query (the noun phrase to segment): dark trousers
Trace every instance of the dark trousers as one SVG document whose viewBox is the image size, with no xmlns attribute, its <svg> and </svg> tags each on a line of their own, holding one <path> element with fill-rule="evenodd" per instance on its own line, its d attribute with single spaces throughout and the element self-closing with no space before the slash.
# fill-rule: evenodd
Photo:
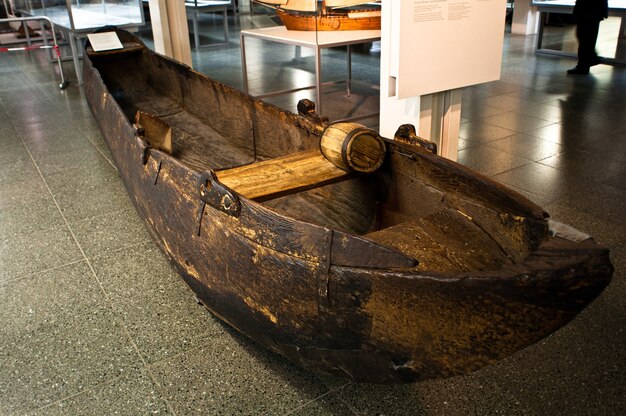
<svg viewBox="0 0 626 416">
<path fill-rule="evenodd" d="M 598 57 L 596 53 L 595 48 L 599 30 L 600 21 L 591 19 L 582 18 L 577 21 L 576 34 L 579 43 L 578 54 L 578 67 L 588 68 L 598 63 Z"/>
</svg>

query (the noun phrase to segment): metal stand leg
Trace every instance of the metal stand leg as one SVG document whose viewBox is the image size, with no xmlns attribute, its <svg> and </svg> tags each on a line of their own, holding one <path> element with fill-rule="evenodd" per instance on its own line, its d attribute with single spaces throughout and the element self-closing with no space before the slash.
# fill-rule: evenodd
<svg viewBox="0 0 626 416">
<path fill-rule="evenodd" d="M 347 45 L 347 72 L 346 89 L 346 93 L 349 98 L 351 95 L 351 88 L 352 72 L 351 49 L 351 45 Z"/>
<path fill-rule="evenodd" d="M 546 23 L 546 19 L 547 13 L 539 12 L 539 24 L 537 36 L 537 46 L 536 48 L 538 51 L 542 49 L 542 44 L 544 28 Z"/>
<path fill-rule="evenodd" d="M 22 23 L 22 27 L 24 31 L 28 47 L 32 45 L 30 35 L 30 29 L 26 21 L 23 21 Z"/>
<path fill-rule="evenodd" d="M 71 49 L 72 57 L 76 74 L 77 80 L 77 85 L 83 85 L 83 80 L 82 73 L 79 62 L 79 57 L 77 48 L 76 44 L 79 40 L 71 33 L 69 33 L 69 42 Z"/>
<path fill-rule="evenodd" d="M 626 18 L 622 16 L 621 20 L 616 49 L 616 54 L 615 52 L 616 59 L 624 60 L 626 56 Z"/>
<path fill-rule="evenodd" d="M 230 42 L 229 41 L 228 22 L 227 9 L 224 9 L 223 14 L 224 23 L 223 21 L 224 33 L 225 44 L 226 43 Z"/>
<path fill-rule="evenodd" d="M 196 49 L 199 48 L 200 44 L 198 26 L 198 13 L 197 9 L 193 11 L 192 20 L 194 35 L 194 46 Z"/>
<path fill-rule="evenodd" d="M 317 112 L 322 115 L 323 107 L 322 103 L 321 86 L 321 50 L 317 44 L 315 47 L 315 61 L 316 83 L 316 92 L 317 108 L 318 108 Z"/>
<path fill-rule="evenodd" d="M 249 93 L 248 81 L 247 70 L 246 58 L 245 43 L 245 38 L 243 34 L 241 34 L 240 37 L 241 58 L 242 60 L 243 83 L 243 90 L 245 94 Z"/>
</svg>

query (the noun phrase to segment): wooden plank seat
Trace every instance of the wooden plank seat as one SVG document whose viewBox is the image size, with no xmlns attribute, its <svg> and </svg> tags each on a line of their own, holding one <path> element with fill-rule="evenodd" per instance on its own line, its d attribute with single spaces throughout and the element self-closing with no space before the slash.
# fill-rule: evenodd
<svg viewBox="0 0 626 416">
<path fill-rule="evenodd" d="M 377 170 L 384 161 L 386 149 L 384 142 L 377 133 L 358 124 L 341 122 L 328 126 L 322 135 L 319 148 L 235 168 L 216 172 L 218 179 L 225 185 L 248 198 L 262 201 L 318 187 L 352 177 L 350 172 L 371 173 Z"/>
<path fill-rule="evenodd" d="M 234 168 L 215 172 L 220 182 L 247 198 L 262 201 L 318 187 L 349 178 L 352 174 L 339 168 L 325 158 L 318 149 L 314 149 L 282 157 Z"/>
</svg>

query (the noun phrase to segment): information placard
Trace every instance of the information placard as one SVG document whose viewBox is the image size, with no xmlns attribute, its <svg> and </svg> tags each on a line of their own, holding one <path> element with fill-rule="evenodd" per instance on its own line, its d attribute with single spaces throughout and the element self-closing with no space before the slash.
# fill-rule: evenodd
<svg viewBox="0 0 626 416">
<path fill-rule="evenodd" d="M 505 0 L 410 0 L 386 3 L 400 8 L 398 13 L 393 13 L 394 18 L 399 20 L 399 24 L 395 25 L 396 35 L 391 37 L 399 43 L 396 53 L 392 54 L 391 75 L 395 76 L 395 91 L 398 98 L 405 98 L 454 89 L 499 79 L 503 45 L 506 4 Z"/>
<path fill-rule="evenodd" d="M 119 38 L 115 32 L 102 32 L 104 33 L 89 34 L 87 35 L 90 43 L 94 51 L 97 52 L 120 49 L 123 49 L 123 46 Z"/>
</svg>

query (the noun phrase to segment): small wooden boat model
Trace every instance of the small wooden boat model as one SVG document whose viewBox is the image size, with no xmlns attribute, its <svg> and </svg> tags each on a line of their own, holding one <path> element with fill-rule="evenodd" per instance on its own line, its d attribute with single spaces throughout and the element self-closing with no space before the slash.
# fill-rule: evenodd
<svg viewBox="0 0 626 416">
<path fill-rule="evenodd" d="M 433 153 L 433 144 L 417 137 L 410 126 L 402 126 L 394 138 L 386 139 L 364 127 L 349 123 L 328 124 L 307 101 L 302 101 L 297 116 L 244 94 L 149 50 L 129 33 L 118 31 L 123 50 L 95 53 L 87 44 L 84 71 L 87 98 L 134 205 L 157 243 L 206 308 L 244 334 L 303 367 L 369 382 L 404 382 L 461 374 L 483 367 L 540 340 L 569 321 L 605 288 L 613 272 L 606 249 L 575 229 L 549 220 L 546 212 L 522 196 L 481 175 Z"/>
<path fill-rule="evenodd" d="M 288 30 L 311 31 L 362 30 L 381 30 L 381 9 L 376 5 L 379 1 L 368 2 L 361 0 L 325 0 L 321 1 L 313 0 L 254 0 L 255 2 L 274 9 L 280 19 Z"/>
</svg>

